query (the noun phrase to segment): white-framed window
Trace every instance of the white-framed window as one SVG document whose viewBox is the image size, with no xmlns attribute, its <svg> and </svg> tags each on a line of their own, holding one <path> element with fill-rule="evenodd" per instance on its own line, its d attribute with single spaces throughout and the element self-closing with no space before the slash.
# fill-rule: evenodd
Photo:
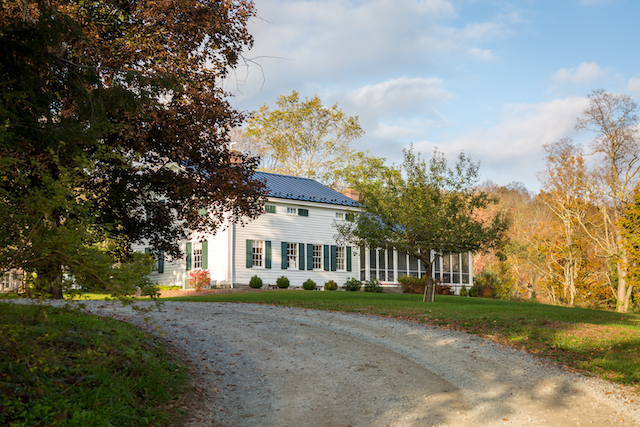
<svg viewBox="0 0 640 427">
<path fill-rule="evenodd" d="M 194 242 L 193 247 L 193 269 L 201 269 L 202 267 L 202 242 Z"/>
<path fill-rule="evenodd" d="M 337 246 L 336 249 L 336 270 L 339 271 L 345 271 L 346 269 L 346 251 L 344 246 Z"/>
<path fill-rule="evenodd" d="M 290 269 L 294 269 L 298 268 L 298 244 L 296 243 L 287 243 L 287 268 Z"/>
<path fill-rule="evenodd" d="M 336 212 L 335 214 L 335 218 L 338 219 L 344 219 L 344 213 L 342 212 Z"/>
<path fill-rule="evenodd" d="M 315 270 L 319 270 L 323 269 L 323 246 L 321 245 L 313 245 L 313 269 Z"/>
<path fill-rule="evenodd" d="M 265 250 L 265 246 L 264 241 L 255 241 L 254 239 L 252 247 L 252 266 L 259 268 L 264 267 Z"/>
<path fill-rule="evenodd" d="M 295 215 L 297 214 L 297 210 L 296 208 L 288 207 L 287 208 L 287 214 L 291 215 Z"/>
<path fill-rule="evenodd" d="M 437 259 L 434 266 L 435 274 L 435 278 L 442 281 L 445 284 L 470 284 L 470 270 L 469 255 L 468 251 L 463 253 L 445 253 L 441 256 L 442 262 L 441 264 L 439 259 Z"/>
</svg>

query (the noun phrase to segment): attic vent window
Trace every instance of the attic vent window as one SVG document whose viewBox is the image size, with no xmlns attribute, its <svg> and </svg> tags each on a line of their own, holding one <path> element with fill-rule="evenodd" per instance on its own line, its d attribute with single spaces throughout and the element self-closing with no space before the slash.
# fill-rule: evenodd
<svg viewBox="0 0 640 427">
<path fill-rule="evenodd" d="M 292 215 L 296 215 L 297 212 L 296 208 L 287 207 L 287 214 Z"/>
<path fill-rule="evenodd" d="M 265 205 L 265 212 L 268 213 L 276 213 L 276 206 L 274 205 Z"/>
<path fill-rule="evenodd" d="M 338 219 L 344 219 L 344 213 L 342 212 L 336 212 L 335 216 L 337 220 Z"/>
<path fill-rule="evenodd" d="M 308 217 L 309 216 L 309 212 L 308 209 L 299 208 L 298 211 L 298 215 L 300 216 L 304 216 Z"/>
</svg>

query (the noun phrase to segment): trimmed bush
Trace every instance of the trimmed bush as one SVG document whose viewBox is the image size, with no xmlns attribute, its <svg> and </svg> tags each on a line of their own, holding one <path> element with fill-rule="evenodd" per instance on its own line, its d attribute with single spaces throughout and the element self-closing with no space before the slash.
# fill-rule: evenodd
<svg viewBox="0 0 640 427">
<path fill-rule="evenodd" d="M 468 296 L 469 292 L 466 287 L 467 286 L 463 285 L 460 290 L 459 293 L 460 296 Z"/>
<path fill-rule="evenodd" d="M 290 284 L 290 282 L 288 278 L 284 276 L 282 276 L 277 279 L 276 280 L 276 284 L 278 288 L 285 288 L 283 289 L 289 288 Z"/>
<path fill-rule="evenodd" d="M 260 278 L 256 275 L 255 275 L 250 279 L 249 286 L 252 288 L 257 289 L 262 287 L 263 283 L 261 278 Z"/>
<path fill-rule="evenodd" d="M 478 287 L 477 289 L 475 285 L 469 290 L 469 296 L 472 297 L 478 297 Z"/>
<path fill-rule="evenodd" d="M 328 291 L 333 291 L 337 290 L 338 286 L 336 282 L 332 280 L 329 281 L 324 284 L 324 289 Z"/>
<path fill-rule="evenodd" d="M 361 281 L 354 278 L 349 278 L 344 284 L 343 286 L 345 291 L 359 291 L 362 285 Z"/>
<path fill-rule="evenodd" d="M 302 285 L 304 290 L 315 290 L 316 288 L 316 284 L 313 280 L 309 279 L 307 279 Z"/>
<path fill-rule="evenodd" d="M 367 292 L 380 293 L 382 292 L 382 288 L 379 280 L 377 279 L 369 279 L 371 280 L 365 282 L 364 287 L 364 291 Z"/>
</svg>

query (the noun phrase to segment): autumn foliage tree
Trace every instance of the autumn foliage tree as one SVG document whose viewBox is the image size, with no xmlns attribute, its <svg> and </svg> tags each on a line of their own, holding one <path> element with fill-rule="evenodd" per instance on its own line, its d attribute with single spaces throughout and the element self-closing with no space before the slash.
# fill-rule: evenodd
<svg viewBox="0 0 640 427">
<path fill-rule="evenodd" d="M 259 215 L 264 186 L 252 178 L 258 159 L 243 156 L 234 159 L 228 149 L 228 130 L 240 124 L 244 117 L 230 106 L 218 84 L 238 62 L 243 49 L 253 44 L 245 24 L 255 13 L 252 1 L 179 0 L 151 2 L 135 1 L 4 1 L 0 8 L 0 211 L 3 227 L 0 236 L 0 269 L 22 268 L 50 294 L 60 298 L 64 276 L 87 277 L 115 292 L 113 261 L 126 259 L 130 243 L 143 241 L 170 256 L 180 256 L 178 242 L 194 229 L 214 231 L 229 214 L 238 219 Z M 210 208 L 208 216 L 197 214 L 204 207 Z"/>
<path fill-rule="evenodd" d="M 245 135 L 253 140 L 248 148 L 262 157 L 261 170 L 281 174 L 311 178 L 330 184 L 334 173 L 348 163 L 352 153 L 348 143 L 358 138 L 364 133 L 358 122 L 358 116 L 348 116 L 336 105 L 325 107 L 317 95 L 310 99 L 301 100 L 297 92 L 293 91 L 291 95 L 282 95 L 277 98 L 276 108 L 272 109 L 266 104 L 249 117 Z"/>
</svg>

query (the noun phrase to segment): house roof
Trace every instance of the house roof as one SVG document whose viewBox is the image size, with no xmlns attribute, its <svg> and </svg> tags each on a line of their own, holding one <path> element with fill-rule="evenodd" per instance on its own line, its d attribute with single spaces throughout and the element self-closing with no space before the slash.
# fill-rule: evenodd
<svg viewBox="0 0 640 427">
<path fill-rule="evenodd" d="M 339 205 L 357 207 L 358 202 L 312 179 L 299 177 L 289 176 L 263 172 L 256 172 L 255 177 L 260 180 L 265 182 L 268 190 L 268 196 L 276 198 L 305 201 L 315 202 Z"/>
</svg>

